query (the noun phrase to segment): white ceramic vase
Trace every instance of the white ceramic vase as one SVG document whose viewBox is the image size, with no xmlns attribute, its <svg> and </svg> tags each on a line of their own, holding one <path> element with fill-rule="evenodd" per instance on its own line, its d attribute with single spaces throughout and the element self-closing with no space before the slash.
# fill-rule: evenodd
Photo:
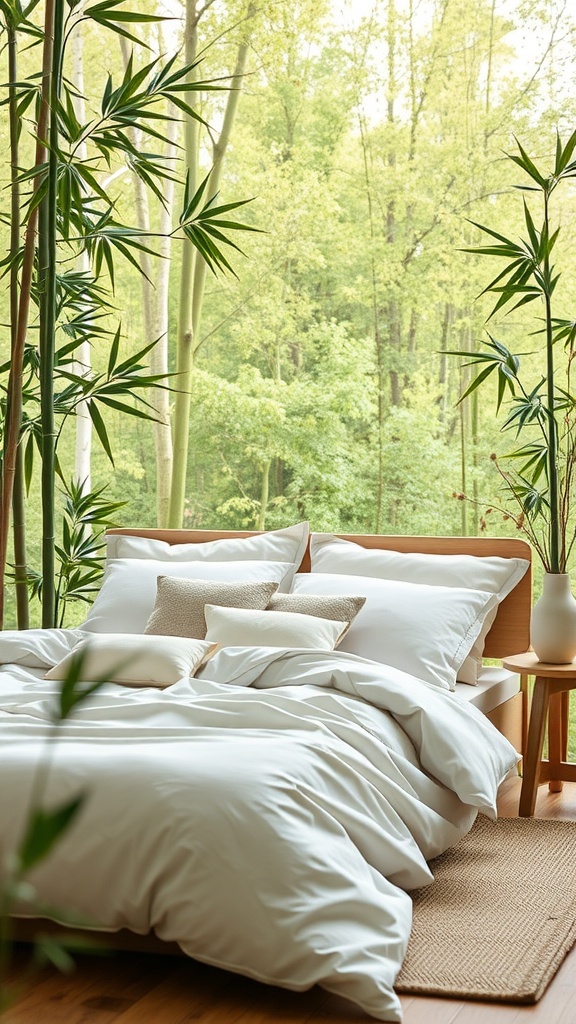
<svg viewBox="0 0 576 1024">
<path fill-rule="evenodd" d="M 532 609 L 530 632 L 532 648 L 540 661 L 553 664 L 563 664 L 571 662 L 576 658 L 576 601 L 571 592 L 569 575 L 565 573 L 545 573 L 542 593 Z"/>
</svg>

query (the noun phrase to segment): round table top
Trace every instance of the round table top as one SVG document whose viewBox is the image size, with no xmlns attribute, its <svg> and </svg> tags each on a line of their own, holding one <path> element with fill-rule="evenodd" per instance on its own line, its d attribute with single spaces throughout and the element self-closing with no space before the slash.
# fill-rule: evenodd
<svg viewBox="0 0 576 1024">
<path fill-rule="evenodd" d="M 524 653 L 507 657 L 503 659 L 503 667 L 512 671 L 537 676 L 545 676 L 549 678 L 555 678 L 576 676 L 576 661 L 564 664 L 556 664 L 543 662 L 539 661 L 535 653 L 530 651 Z"/>
</svg>

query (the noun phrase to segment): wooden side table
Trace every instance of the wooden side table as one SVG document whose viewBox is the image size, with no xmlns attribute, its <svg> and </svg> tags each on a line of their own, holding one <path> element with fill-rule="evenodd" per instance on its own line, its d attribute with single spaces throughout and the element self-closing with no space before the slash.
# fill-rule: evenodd
<svg viewBox="0 0 576 1024">
<path fill-rule="evenodd" d="M 569 692 L 576 688 L 576 662 L 565 664 L 551 664 L 540 662 L 532 651 L 523 654 L 511 656 L 503 660 L 504 667 L 511 671 L 535 677 L 530 713 L 527 744 L 523 759 L 523 777 L 519 808 L 519 816 L 532 816 L 534 812 L 538 785 L 548 780 L 551 792 L 561 792 L 563 781 L 576 781 L 576 764 L 567 763 Z M 549 758 L 546 762 L 541 759 L 547 714 L 548 718 L 548 736 Z"/>
</svg>

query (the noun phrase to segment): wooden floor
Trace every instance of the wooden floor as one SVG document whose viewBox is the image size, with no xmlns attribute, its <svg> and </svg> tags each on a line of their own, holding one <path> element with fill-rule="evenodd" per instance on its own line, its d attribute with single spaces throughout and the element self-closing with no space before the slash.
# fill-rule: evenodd
<svg viewBox="0 0 576 1024">
<path fill-rule="evenodd" d="M 117 952 L 105 957 L 78 957 L 75 973 L 68 977 L 46 969 L 31 980 L 26 978 L 25 946 L 17 950 L 12 979 L 22 987 L 3 1019 L 3 1024 L 194 1024 L 270 1024 L 275 1021 L 291 1024 L 339 1024 L 371 1020 L 344 1000 L 315 989 L 307 993 L 297 994 L 261 985 L 238 976 L 200 965 L 181 958 Z M 405 1024 L 576 1024 L 576 946 L 564 963 L 539 1003 L 530 1007 L 525 1007 L 406 996 L 402 998 Z M 576 820 L 576 784 L 565 784 L 563 793 L 549 795 L 547 785 L 540 788 L 535 816 Z M 502 786 L 499 810 L 503 817 L 517 814 L 520 780 L 512 779 Z"/>
</svg>

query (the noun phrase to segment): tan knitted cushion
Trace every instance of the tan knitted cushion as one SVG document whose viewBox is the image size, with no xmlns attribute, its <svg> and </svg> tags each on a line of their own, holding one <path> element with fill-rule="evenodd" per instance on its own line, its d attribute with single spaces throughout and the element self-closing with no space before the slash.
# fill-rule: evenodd
<svg viewBox="0 0 576 1024">
<path fill-rule="evenodd" d="M 154 609 L 145 627 L 144 633 L 190 637 L 204 640 L 207 627 L 203 609 L 206 604 L 262 610 L 266 608 L 268 603 L 278 588 L 278 583 L 261 581 L 247 582 L 221 582 L 199 579 L 188 579 L 160 575 L 157 579 L 157 594 Z"/>
<path fill-rule="evenodd" d="M 348 625 L 339 638 L 338 643 L 342 640 L 351 623 L 366 602 L 366 598 L 342 595 L 317 595 L 296 593 L 294 594 L 275 594 L 271 599 L 266 610 L 270 610 L 298 613 L 338 621 L 345 621 Z"/>
</svg>

